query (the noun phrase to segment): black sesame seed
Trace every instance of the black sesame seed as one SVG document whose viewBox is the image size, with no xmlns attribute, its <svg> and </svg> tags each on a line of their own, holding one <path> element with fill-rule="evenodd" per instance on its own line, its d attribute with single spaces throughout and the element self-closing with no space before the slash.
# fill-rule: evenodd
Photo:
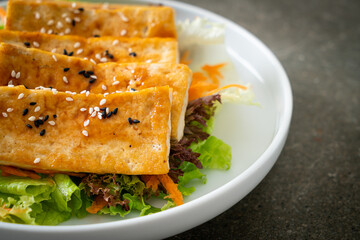
<svg viewBox="0 0 360 240">
<path fill-rule="evenodd" d="M 28 109 L 24 109 L 22 115 L 24 116 L 28 113 Z"/>
<path fill-rule="evenodd" d="M 79 11 L 83 12 L 84 10 L 84 8 L 78 8 Z"/>
<path fill-rule="evenodd" d="M 138 55 L 134 52 L 129 53 L 130 56 L 136 57 Z"/>
<path fill-rule="evenodd" d="M 57 118 L 57 115 L 53 115 L 53 118 Z"/>
<path fill-rule="evenodd" d="M 129 89 L 132 91 L 136 91 L 136 89 L 132 88 Z"/>
<path fill-rule="evenodd" d="M 72 22 L 72 26 L 75 26 L 76 24 L 76 22 L 73 18 Z"/>
<path fill-rule="evenodd" d="M 26 47 L 30 47 L 30 43 L 28 42 L 24 42 L 24 44 Z"/>
<path fill-rule="evenodd" d="M 40 125 L 37 120 L 35 121 L 34 122 L 35 127 L 37 127 L 37 129 Z"/>
<path fill-rule="evenodd" d="M 118 108 L 116 108 L 112 111 L 114 115 L 116 115 L 118 111 Z"/>
<path fill-rule="evenodd" d="M 32 126 L 30 124 L 26 124 L 26 127 L 30 128 L 31 130 L 32 128 Z"/>
<path fill-rule="evenodd" d="M 69 53 L 68 56 L 73 56 L 74 51 L 73 53 L 73 51 Z"/>
<path fill-rule="evenodd" d="M 30 106 L 31 104 L 32 106 L 37 104 L 35 103 L 37 102 L 30 102 Z"/>
<path fill-rule="evenodd" d="M 97 80 L 94 78 L 90 78 L 89 83 L 91 83 L 91 84 L 95 82 Z"/>
<path fill-rule="evenodd" d="M 27 89 L 30 89 L 25 85 L 23 86 Z"/>
<path fill-rule="evenodd" d="M 131 148 L 131 145 L 128 146 Z"/>
<path fill-rule="evenodd" d="M 106 107 L 102 107 L 104 108 L 100 108 L 101 111 L 106 111 Z"/>
<path fill-rule="evenodd" d="M 99 35 L 95 34 L 97 35 L 93 35 L 93 37 L 97 38 L 101 36 Z"/>
<path fill-rule="evenodd" d="M 102 118 L 105 119 L 107 117 L 106 112 L 107 111 L 103 111 L 102 114 Z"/>
<path fill-rule="evenodd" d="M 115 57 L 111 54 L 108 54 L 108 56 L 111 60 L 112 59 Z"/>
<path fill-rule="evenodd" d="M 110 112 L 107 114 L 107 118 L 110 118 L 112 114 L 112 112 Z"/>
<path fill-rule="evenodd" d="M 64 49 L 63 52 L 64 55 L 68 55 L 68 53 L 66 49 Z"/>
<path fill-rule="evenodd" d="M 70 70 L 70 68 L 65 68 L 63 69 L 65 73 L 66 72 Z"/>
<path fill-rule="evenodd" d="M 77 73 L 81 75 L 85 73 L 85 70 L 82 70 Z"/>
<path fill-rule="evenodd" d="M 40 131 L 40 136 L 43 136 L 45 133 L 45 129 L 44 129 Z"/>
<path fill-rule="evenodd" d="M 85 78 L 90 78 L 90 74 L 89 74 L 86 72 L 83 74 Z"/>
<path fill-rule="evenodd" d="M 105 55 L 108 55 L 109 54 L 109 50 L 105 50 Z"/>
<path fill-rule="evenodd" d="M 95 73 L 92 71 L 86 71 L 87 74 L 93 75 Z"/>
<path fill-rule="evenodd" d="M 136 119 L 133 119 L 132 122 L 135 123 L 140 123 L 140 121 Z"/>
<path fill-rule="evenodd" d="M 128 121 L 131 126 L 133 122 L 133 121 L 129 116 Z"/>
<path fill-rule="evenodd" d="M 44 120 L 44 122 L 48 120 L 49 116 L 50 115 L 46 115 L 44 118 L 43 122 Z"/>
</svg>

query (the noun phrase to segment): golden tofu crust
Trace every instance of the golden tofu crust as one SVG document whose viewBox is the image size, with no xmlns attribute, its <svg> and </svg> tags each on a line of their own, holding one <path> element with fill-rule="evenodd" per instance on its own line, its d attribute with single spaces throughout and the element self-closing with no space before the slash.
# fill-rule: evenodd
<svg viewBox="0 0 360 240">
<path fill-rule="evenodd" d="M 162 87 L 150 88 L 137 92 L 114 93 L 105 97 L 101 94 L 69 94 L 62 92 L 55 93 L 50 90 L 29 90 L 20 85 L 16 87 L 0 87 L 0 164 L 30 169 L 36 169 L 73 172 L 112 173 L 133 175 L 148 174 L 166 174 L 169 170 L 168 160 L 170 127 L 171 93 L 169 87 Z M 101 108 L 108 108 L 107 117 L 100 119 L 99 115 L 103 114 Z"/>
</svg>

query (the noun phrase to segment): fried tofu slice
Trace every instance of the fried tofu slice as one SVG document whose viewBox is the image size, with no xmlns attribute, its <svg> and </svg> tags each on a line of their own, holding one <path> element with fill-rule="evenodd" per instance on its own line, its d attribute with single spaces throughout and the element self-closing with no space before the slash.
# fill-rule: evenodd
<svg viewBox="0 0 360 240">
<path fill-rule="evenodd" d="M 105 97 L 101 94 L 69 94 L 62 92 L 55 94 L 49 90 L 29 90 L 20 85 L 16 87 L 0 87 L 0 164 L 14 166 L 29 169 L 35 169 L 74 172 L 86 172 L 102 174 L 110 173 L 134 175 L 151 174 L 166 174 L 169 170 L 168 158 L 170 147 L 170 126 L 171 92 L 168 86 L 151 88 L 136 92 L 115 93 Z M 108 112 L 106 119 L 100 117 Z M 110 110 L 103 110 L 97 108 L 105 108 Z"/>
<path fill-rule="evenodd" d="M 47 87 L 52 87 L 54 91 L 88 92 L 104 94 L 118 92 L 135 91 L 158 86 L 168 86 L 173 89 L 173 97 L 171 115 L 171 137 L 179 141 L 183 135 L 185 113 L 188 101 L 188 91 L 192 78 L 192 71 L 185 65 L 164 63 L 160 64 L 138 63 L 121 64 L 113 63 L 95 64 L 89 61 L 75 57 L 71 57 L 55 54 L 32 48 L 26 48 L 4 43 L 0 43 L 0 81 L 0 86 L 11 85 L 24 85 L 29 88 L 33 89 L 40 86 Z"/>
<path fill-rule="evenodd" d="M 119 5 L 80 3 L 74 3 L 66 1 L 47 1 L 25 0 L 9 0 L 7 7 L 7 19 L 5 29 L 10 30 L 33 32 L 39 32 L 62 35 L 76 35 L 86 37 L 91 37 L 95 35 L 106 36 L 138 37 L 142 38 L 153 37 L 163 37 L 176 38 L 176 31 L 174 13 L 173 8 L 162 6 L 147 6 Z"/>
<path fill-rule="evenodd" d="M 26 32 L 2 30 L 0 33 L 0 42 L 3 42 L 20 46 L 36 48 L 47 51 L 70 56 L 74 56 L 91 59 L 97 63 L 106 62 L 128 63 L 133 62 L 149 62 L 154 63 L 161 62 L 178 63 L 179 59 L 178 52 L 178 45 L 176 39 L 170 38 L 136 38 L 114 37 L 85 38 L 78 36 L 66 36 L 52 35 L 35 32 Z"/>
</svg>

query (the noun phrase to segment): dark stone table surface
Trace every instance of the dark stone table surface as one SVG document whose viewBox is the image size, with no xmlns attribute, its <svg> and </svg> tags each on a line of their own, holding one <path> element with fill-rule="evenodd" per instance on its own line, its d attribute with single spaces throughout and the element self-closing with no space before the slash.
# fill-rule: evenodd
<svg viewBox="0 0 360 240">
<path fill-rule="evenodd" d="M 275 54 L 283 65 L 291 82 L 294 98 L 294 112 L 288 139 L 283 151 L 274 167 L 261 183 L 247 196 L 227 211 L 215 218 L 193 229 L 170 238 L 171 240 L 180 239 L 360 239 L 360 80 L 360 0 L 199 0 L 186 2 L 204 8 L 228 18 L 250 31 L 266 44 Z"/>
</svg>

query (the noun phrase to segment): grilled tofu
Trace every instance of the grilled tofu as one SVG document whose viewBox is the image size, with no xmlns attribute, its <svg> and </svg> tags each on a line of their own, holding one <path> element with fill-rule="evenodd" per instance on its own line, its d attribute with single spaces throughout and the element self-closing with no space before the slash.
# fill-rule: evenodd
<svg viewBox="0 0 360 240">
<path fill-rule="evenodd" d="M 101 94 L 70 94 L 59 92 L 55 94 L 50 90 L 29 90 L 20 85 L 16 87 L 0 87 L 0 164 L 32 169 L 77 172 L 86 172 L 102 174 L 111 173 L 134 175 L 143 174 L 163 174 L 168 173 L 169 169 L 168 159 L 170 147 L 170 126 L 171 92 L 168 86 L 162 87 L 150 88 L 136 92 L 128 92 L 112 94 L 105 97 Z M 110 110 L 101 110 L 105 108 Z"/>
<path fill-rule="evenodd" d="M 0 33 L 0 42 L 3 42 L 20 46 L 36 48 L 47 51 L 70 56 L 74 56 L 91 59 L 97 63 L 104 62 L 117 62 L 121 63 L 140 62 L 149 62 L 153 63 L 160 62 L 178 63 L 179 59 L 177 41 L 172 38 L 136 38 L 114 37 L 85 38 L 78 36 L 66 36 L 52 35 L 35 32 L 23 32 L 2 30 Z"/>
<path fill-rule="evenodd" d="M 32 48 L 26 48 L 4 43 L 0 43 L 0 81 L 0 86 L 9 85 L 24 85 L 29 88 L 33 89 L 40 86 L 47 87 L 51 87 L 60 91 L 69 91 L 77 93 L 87 91 L 104 94 L 109 93 L 129 91 L 135 91 L 151 87 L 162 86 L 168 86 L 173 89 L 173 98 L 171 114 L 171 138 L 180 140 L 183 135 L 185 112 L 187 105 L 188 93 L 188 89 L 191 83 L 192 75 L 191 71 L 186 65 L 178 64 L 159 64 L 137 63 L 121 64 L 113 63 L 95 64 L 89 61 L 75 57 L 71 57 L 55 54 Z"/>
<path fill-rule="evenodd" d="M 106 36 L 140 37 L 140 38 L 155 37 L 163 37 L 176 38 L 176 31 L 174 15 L 174 11 L 172 8 L 163 6 L 145 6 L 119 5 L 80 3 L 74 3 L 63 1 L 47 1 L 25 0 L 9 0 L 7 8 L 7 19 L 5 29 L 10 30 L 33 32 L 39 32 L 62 35 L 76 35 L 86 37 L 91 37 L 95 35 Z"/>
</svg>

